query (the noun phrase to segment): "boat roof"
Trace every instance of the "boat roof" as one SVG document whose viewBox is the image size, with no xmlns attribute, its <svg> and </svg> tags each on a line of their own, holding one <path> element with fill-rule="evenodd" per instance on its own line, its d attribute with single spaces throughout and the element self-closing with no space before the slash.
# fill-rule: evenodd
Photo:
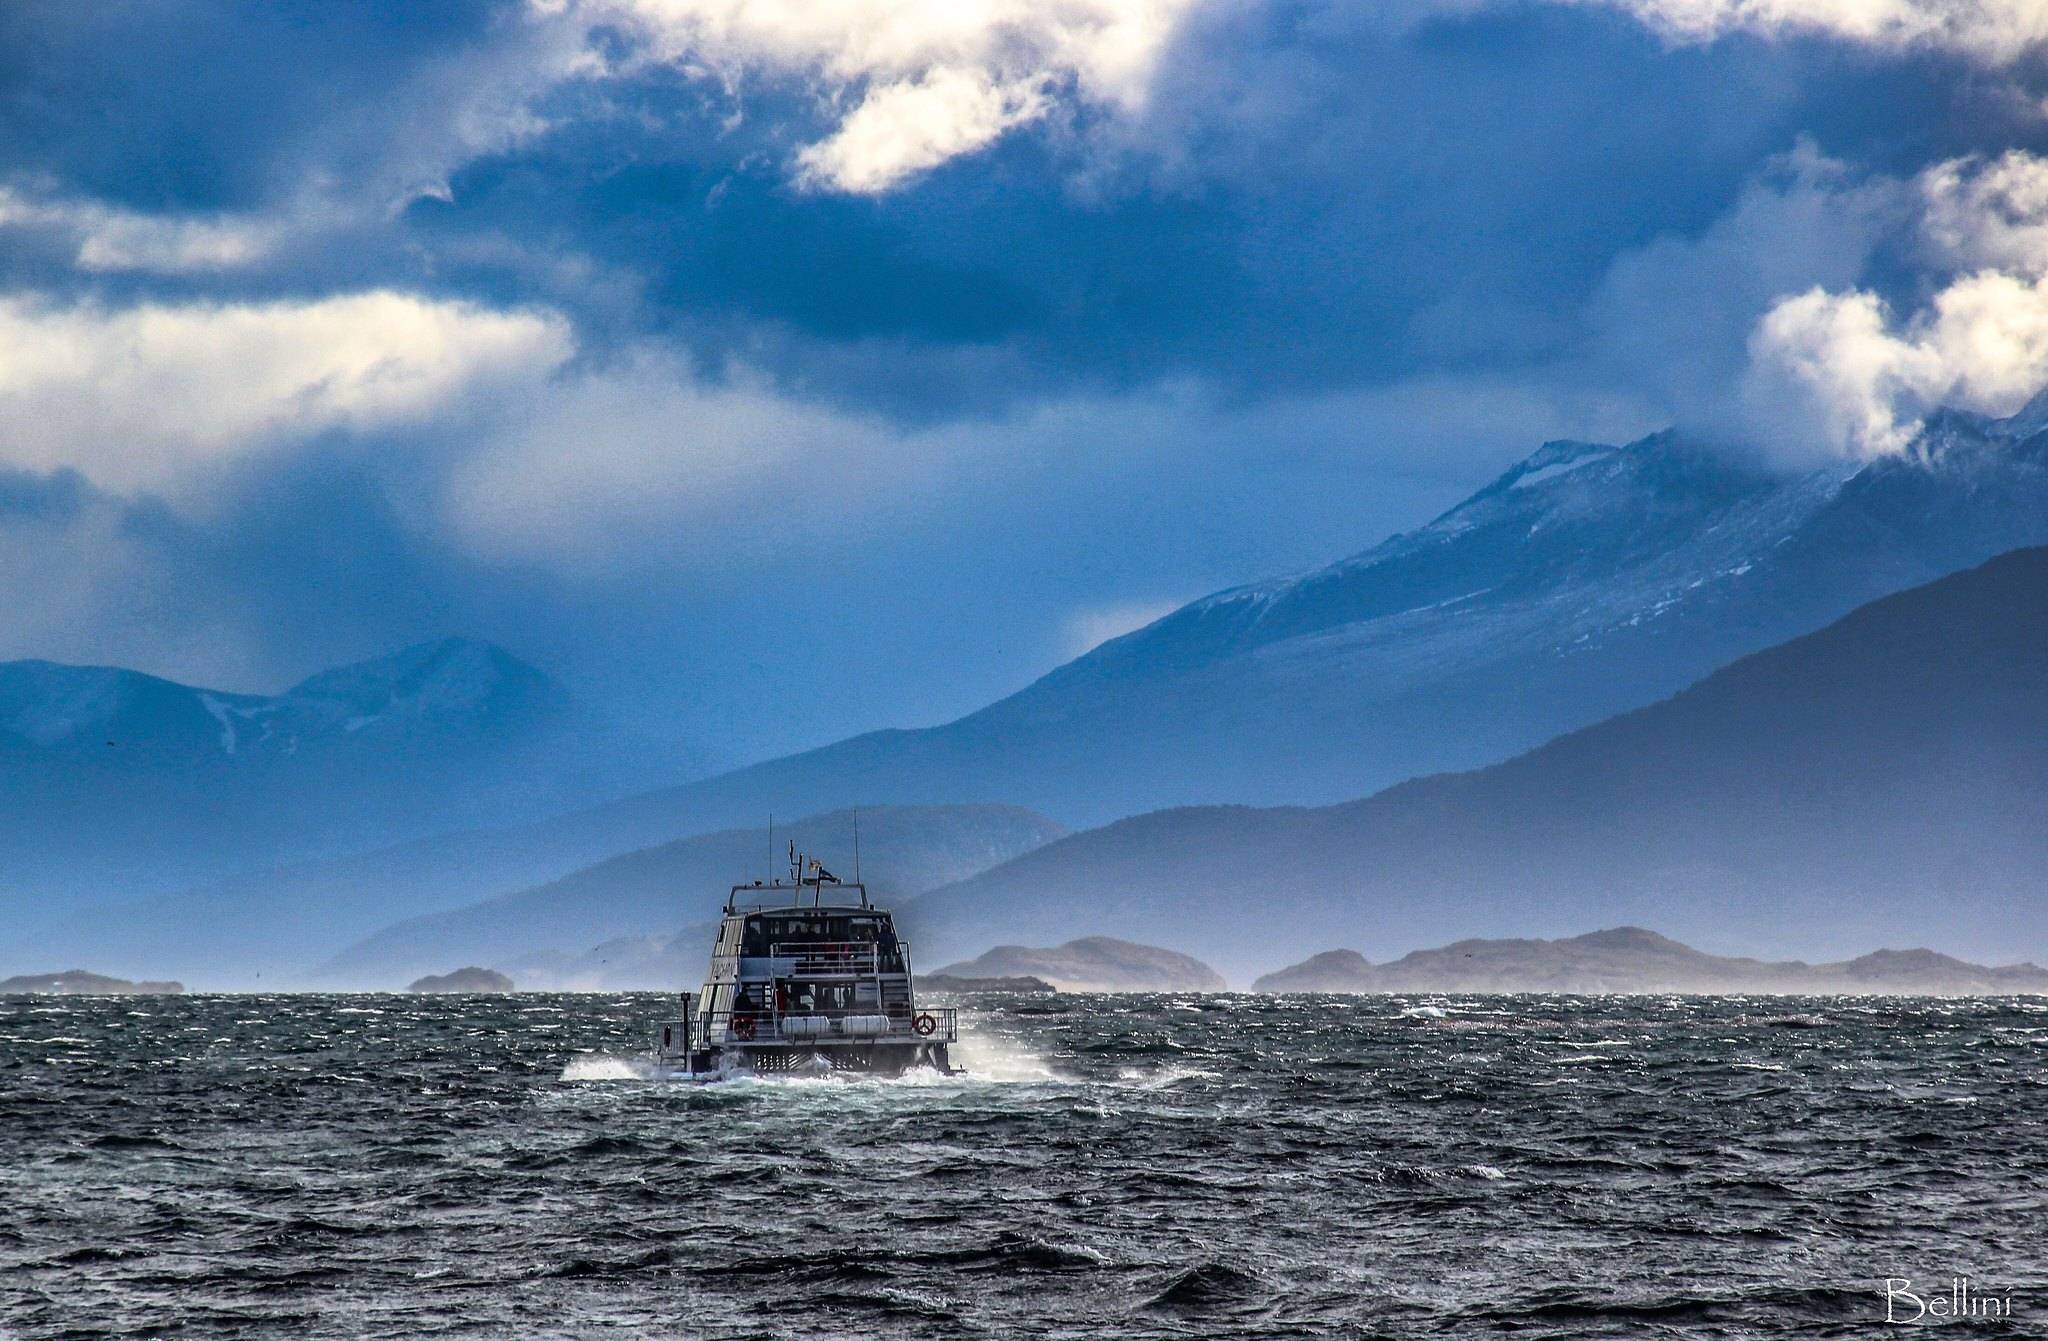
<svg viewBox="0 0 2048 1341">
<path fill-rule="evenodd" d="M 883 912 L 870 901 L 864 884 L 859 882 L 803 881 L 794 883 L 777 880 L 731 886 L 726 908 L 727 915 L 819 910 Z"/>
<path fill-rule="evenodd" d="M 825 909 L 882 912 L 870 903 L 865 886 L 858 877 L 858 828 L 855 832 L 855 879 L 846 882 L 825 867 L 818 859 L 799 853 L 793 840 L 788 844 L 789 878 L 731 885 L 725 911 L 727 915 L 763 913 L 781 910 Z"/>
</svg>

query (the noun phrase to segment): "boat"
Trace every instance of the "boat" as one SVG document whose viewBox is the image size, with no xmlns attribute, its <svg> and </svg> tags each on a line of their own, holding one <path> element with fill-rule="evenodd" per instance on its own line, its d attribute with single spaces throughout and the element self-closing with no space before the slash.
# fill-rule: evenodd
<svg viewBox="0 0 2048 1341">
<path fill-rule="evenodd" d="M 682 1015 L 660 1025 L 655 1060 L 658 1073 L 667 1079 L 716 1080 L 738 1076 L 873 1075 L 894 1077 L 922 1067 L 953 1075 L 948 1048 L 957 1041 L 957 1013 L 953 1009 L 919 1006 L 908 945 L 898 937 L 890 911 L 874 906 L 861 880 L 843 881 L 790 843 L 790 878 L 731 886 L 703 986 L 698 994 L 682 993 Z"/>
</svg>

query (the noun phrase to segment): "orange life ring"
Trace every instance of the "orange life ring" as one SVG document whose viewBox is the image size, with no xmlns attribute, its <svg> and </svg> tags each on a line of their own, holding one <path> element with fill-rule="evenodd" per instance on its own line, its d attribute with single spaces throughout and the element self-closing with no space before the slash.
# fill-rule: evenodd
<svg viewBox="0 0 2048 1341">
<path fill-rule="evenodd" d="M 755 1031 L 755 1017 L 750 1013 L 733 1015 L 731 1022 L 731 1031 L 735 1037 L 745 1040 L 749 1040 L 753 1038 Z"/>
<path fill-rule="evenodd" d="M 938 1023 L 935 1017 L 929 1013 L 920 1013 L 914 1020 L 912 1026 L 914 1031 L 920 1036 L 929 1037 L 937 1030 Z"/>
</svg>

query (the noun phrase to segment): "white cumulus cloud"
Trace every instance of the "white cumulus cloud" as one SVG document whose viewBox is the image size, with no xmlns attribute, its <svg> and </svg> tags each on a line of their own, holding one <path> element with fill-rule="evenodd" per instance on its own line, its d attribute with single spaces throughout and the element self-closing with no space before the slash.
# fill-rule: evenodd
<svg viewBox="0 0 2048 1341">
<path fill-rule="evenodd" d="M 1674 41 L 1707 41 L 1735 31 L 1771 35 L 1818 34 L 1893 50 L 1921 47 L 1954 50 L 1998 65 L 2010 62 L 2048 41 L 2048 5 L 2039 0 L 1590 0 L 1623 9 Z"/>
<path fill-rule="evenodd" d="M 1816 443 L 1858 456 L 1899 451 L 1910 443 L 1926 413 L 1941 404 L 2000 416 L 2013 413 L 2048 382 L 2048 161 L 2015 151 L 1990 162 L 1970 158 L 1939 164 L 1919 176 L 1920 240 L 1938 286 L 1923 306 L 1897 314 L 1873 291 L 1813 289 L 1781 299 L 1765 315 L 1750 340 L 1751 364 L 1743 389 L 1762 433 L 1784 445 Z"/>
<path fill-rule="evenodd" d="M 142 271 L 170 274 L 188 274 L 236 269 L 268 258 L 285 230 L 281 221 L 245 216 L 164 216 L 144 214 L 90 201 L 41 197 L 0 186 L 0 228 L 40 230 L 62 236 L 73 249 L 76 267 L 87 272 Z"/>
<path fill-rule="evenodd" d="M 1007 130 L 1042 114 L 1048 102 L 1042 90 L 1028 79 L 998 85 L 980 72 L 948 68 L 936 70 L 914 82 L 897 82 L 873 88 L 830 138 L 807 147 L 798 155 L 805 179 L 845 191 L 870 194 L 883 191 L 912 175 L 986 146 Z"/>
<path fill-rule="evenodd" d="M 2048 159 L 2013 150 L 1994 160 L 1956 159 L 1934 166 L 1921 175 L 1919 184 L 1925 207 L 1923 234 L 1937 261 L 1963 267 L 1987 266 L 2029 272 L 2048 269 Z"/>
<path fill-rule="evenodd" d="M 20 295 L 0 297 L 0 413 L 11 429 L 0 441 L 0 464 L 44 470 L 73 466 L 98 485 L 118 490 L 174 490 L 190 472 L 292 438 L 337 429 L 372 429 L 427 419 L 494 378 L 533 378 L 562 363 L 573 350 L 567 322 L 545 312 L 505 311 L 381 290 L 309 300 L 256 303 L 147 303 L 125 307 L 54 303 Z"/>
<path fill-rule="evenodd" d="M 802 179 L 816 187 L 855 193 L 885 192 L 920 172 L 984 147 L 1015 126 L 1043 118 L 1065 101 L 1124 111 L 1141 108 L 1163 50 L 1194 0 L 531 0 L 537 9 L 626 30 L 645 43 L 649 57 L 735 85 L 756 72 L 810 81 L 836 113 L 834 129 L 797 156 Z"/>
</svg>

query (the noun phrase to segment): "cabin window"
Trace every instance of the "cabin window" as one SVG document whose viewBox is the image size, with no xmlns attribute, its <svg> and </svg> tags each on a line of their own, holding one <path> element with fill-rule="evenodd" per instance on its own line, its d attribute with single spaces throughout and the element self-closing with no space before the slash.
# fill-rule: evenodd
<svg viewBox="0 0 2048 1341">
<path fill-rule="evenodd" d="M 776 994 L 779 1010 L 792 1014 L 807 1014 L 823 1012 L 840 1012 L 853 1010 L 863 999 L 871 1004 L 876 1000 L 873 983 L 859 984 L 848 982 L 822 982 L 800 979 L 782 979 L 776 984 Z"/>
</svg>

